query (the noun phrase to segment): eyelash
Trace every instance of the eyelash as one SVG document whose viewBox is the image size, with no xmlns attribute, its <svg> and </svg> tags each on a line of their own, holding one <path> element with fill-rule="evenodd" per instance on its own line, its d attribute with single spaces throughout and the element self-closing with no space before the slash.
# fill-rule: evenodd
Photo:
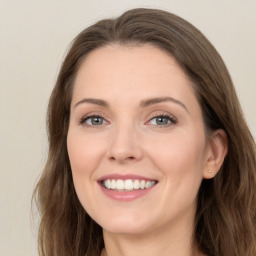
<svg viewBox="0 0 256 256">
<path fill-rule="evenodd" d="M 169 123 L 161 125 L 157 125 L 156 123 L 156 127 L 157 126 L 160 128 L 168 127 L 172 125 L 177 123 L 177 119 L 173 116 L 168 114 L 158 114 L 156 115 L 151 118 L 150 119 L 150 120 L 145 123 L 150 125 L 149 123 L 154 119 L 158 118 L 162 118 L 167 119 L 167 120 Z"/>
<path fill-rule="evenodd" d="M 172 125 L 177 123 L 177 119 L 173 116 L 168 114 L 158 114 L 154 116 L 150 118 L 151 119 L 144 124 L 150 125 L 154 125 L 159 127 L 160 128 L 168 127 Z M 102 119 L 102 122 L 108 122 L 105 118 L 98 114 L 93 114 L 85 116 L 80 119 L 79 124 L 82 125 L 95 128 L 99 128 L 101 126 L 106 124 L 107 123 L 102 123 L 97 125 L 93 125 L 91 120 L 91 123 L 92 124 L 87 124 L 86 121 L 87 121 L 94 118 L 98 118 Z M 157 118 L 162 118 L 167 119 L 168 123 L 166 124 L 159 125 L 155 124 L 150 124 L 150 122 Z"/>
<path fill-rule="evenodd" d="M 91 114 L 86 116 L 85 116 L 80 119 L 79 124 L 82 125 L 96 128 L 102 125 L 103 125 L 105 124 L 92 125 L 94 124 L 87 124 L 86 121 L 91 119 L 92 120 L 94 118 L 99 118 L 103 120 L 103 122 L 107 122 L 105 118 L 100 115 L 96 114 Z M 92 123 L 92 121 L 90 122 Z"/>
</svg>

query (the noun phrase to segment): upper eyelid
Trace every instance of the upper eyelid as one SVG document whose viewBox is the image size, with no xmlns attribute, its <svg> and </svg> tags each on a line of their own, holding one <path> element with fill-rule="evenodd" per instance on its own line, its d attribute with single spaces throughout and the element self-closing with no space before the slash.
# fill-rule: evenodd
<svg viewBox="0 0 256 256">
<path fill-rule="evenodd" d="M 109 119 L 106 115 L 100 112 L 94 111 L 87 113 L 83 115 L 82 115 L 81 119 L 89 118 L 92 117 L 96 116 L 101 117 L 105 119 Z"/>
<path fill-rule="evenodd" d="M 175 117 L 168 115 L 157 115 L 149 119 L 146 123 L 148 123 L 154 119 L 158 117 L 162 117 L 167 118 L 173 123 L 177 123 L 177 119 Z"/>
<path fill-rule="evenodd" d="M 168 117 L 175 119 L 176 119 L 175 116 L 174 116 L 170 114 L 163 113 L 161 114 L 156 114 L 151 117 L 151 119 L 157 117 L 161 116 Z"/>
<path fill-rule="evenodd" d="M 80 118 L 79 119 L 79 124 L 83 124 L 86 120 L 90 118 L 97 117 L 103 118 L 106 122 L 109 122 L 109 118 L 102 114 L 103 113 L 95 112 L 91 112 L 89 113 L 88 113 L 84 115 Z"/>
<path fill-rule="evenodd" d="M 147 116 L 147 119 L 150 120 L 153 118 L 161 116 L 169 117 L 173 119 L 178 120 L 176 116 L 168 112 L 162 111 L 154 111 L 154 113 Z"/>
</svg>

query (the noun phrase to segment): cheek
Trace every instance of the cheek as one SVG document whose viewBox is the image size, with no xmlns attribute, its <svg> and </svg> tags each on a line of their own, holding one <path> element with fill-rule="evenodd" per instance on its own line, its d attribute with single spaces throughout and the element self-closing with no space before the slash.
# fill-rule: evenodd
<svg viewBox="0 0 256 256">
<path fill-rule="evenodd" d="M 197 186 L 201 182 L 203 175 L 203 171 L 205 163 L 204 159 L 205 141 L 202 135 L 202 138 L 185 134 L 175 134 L 175 136 L 166 137 L 163 141 L 160 140 L 155 142 L 153 147 L 148 145 L 148 151 L 151 158 L 155 164 L 157 168 L 161 170 L 164 176 L 166 176 L 174 182 L 180 185 L 181 184 L 189 185 L 193 182 Z"/>
<path fill-rule="evenodd" d="M 103 153 L 103 148 L 101 144 L 96 141 L 92 139 L 88 139 L 86 136 L 82 136 L 78 134 L 71 131 L 71 132 L 68 133 L 67 139 L 67 143 L 68 153 L 71 165 L 71 170 L 72 168 L 73 175 L 83 175 L 83 174 L 87 175 L 91 173 L 95 168 L 96 170 L 97 164 L 99 159 Z"/>
<path fill-rule="evenodd" d="M 93 194 L 92 185 L 95 181 L 94 174 L 100 162 L 101 155 L 103 154 L 102 145 L 93 139 L 89 139 L 83 135 L 83 136 L 78 132 L 69 131 L 67 138 L 67 146 L 70 163 L 72 172 L 73 180 L 76 192 L 79 199 L 84 208 L 88 212 L 90 212 L 90 207 L 94 202 L 90 200 L 93 198 Z"/>
<path fill-rule="evenodd" d="M 162 202 L 170 205 L 168 206 L 172 207 L 171 205 L 176 205 L 177 209 L 184 210 L 190 209 L 192 205 L 196 205 L 197 196 L 199 188 L 203 178 L 204 158 L 204 144 L 200 141 L 193 139 L 195 138 L 190 137 L 186 138 L 184 137 L 175 139 L 164 149 L 162 154 L 158 154 L 158 163 L 165 177 L 166 185 L 166 194 L 165 198 L 168 198 L 168 202 Z M 173 199 L 169 199 L 171 194 L 171 198 Z"/>
</svg>

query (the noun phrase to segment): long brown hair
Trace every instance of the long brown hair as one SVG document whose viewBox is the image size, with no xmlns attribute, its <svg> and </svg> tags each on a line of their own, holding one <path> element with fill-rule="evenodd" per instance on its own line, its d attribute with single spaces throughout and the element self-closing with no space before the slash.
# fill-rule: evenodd
<svg viewBox="0 0 256 256">
<path fill-rule="evenodd" d="M 75 192 L 67 150 L 66 140 L 68 131 L 70 106 L 75 76 L 80 66 L 87 54 L 95 49 L 108 44 L 141 44 L 150 43 L 168 52 L 175 58 L 194 84 L 194 90 L 202 109 L 206 131 L 209 132 L 221 128 L 227 133 L 229 142 L 229 150 L 221 170 L 213 180 L 203 180 L 198 195 L 198 203 L 195 224 L 194 241 L 199 250 L 209 256 L 254 256 L 256 252 L 255 246 L 256 236 L 256 208 L 256 156 L 255 143 L 244 119 L 236 93 L 227 69 L 222 59 L 210 42 L 191 24 L 179 17 L 164 11 L 153 9 L 134 9 L 126 12 L 118 18 L 102 20 L 84 30 L 75 38 L 63 63 L 48 106 L 48 129 L 49 149 L 48 158 L 42 175 L 33 193 L 41 215 L 41 221 L 39 229 L 39 252 L 41 256 L 98 256 L 104 245 L 102 233 L 102 229 L 90 218 L 81 205 Z"/>
</svg>

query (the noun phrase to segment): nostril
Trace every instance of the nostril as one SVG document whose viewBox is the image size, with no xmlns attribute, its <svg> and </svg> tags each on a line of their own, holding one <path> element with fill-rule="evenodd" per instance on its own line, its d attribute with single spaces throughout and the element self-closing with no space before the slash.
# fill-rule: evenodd
<svg viewBox="0 0 256 256">
<path fill-rule="evenodd" d="M 112 156 L 108 159 L 111 161 L 116 161 L 121 162 L 132 161 L 136 159 L 136 158 L 132 156 L 128 157 L 119 157 L 121 156 L 117 157 Z"/>
</svg>

